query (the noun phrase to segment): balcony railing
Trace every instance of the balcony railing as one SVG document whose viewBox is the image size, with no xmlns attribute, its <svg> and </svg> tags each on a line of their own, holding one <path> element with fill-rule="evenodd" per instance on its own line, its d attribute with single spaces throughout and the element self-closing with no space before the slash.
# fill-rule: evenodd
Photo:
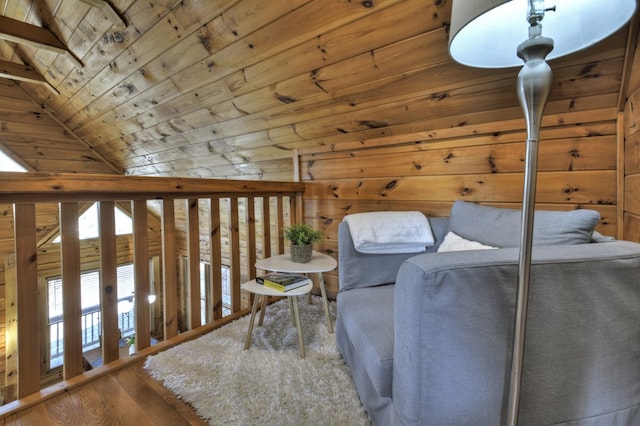
<svg viewBox="0 0 640 426">
<path fill-rule="evenodd" d="M 215 322 L 222 317 L 222 265 L 228 265 L 231 313 L 244 312 L 240 286 L 242 281 L 255 277 L 255 259 L 284 252 L 281 228 L 303 217 L 300 202 L 304 187 L 301 183 L 92 175 L 1 173 L 3 184 L 0 188 L 0 202 L 12 207 L 0 220 L 0 227 L 13 223 L 13 236 L 0 239 L 0 249 L 5 257 L 6 302 L 4 307 L 7 320 L 6 383 L 7 401 L 18 400 L 37 393 L 41 393 L 41 355 L 50 342 L 41 335 L 48 318 L 41 318 L 45 311 L 35 300 L 42 296 L 43 268 L 52 268 L 51 252 L 41 250 L 42 241 L 51 241 L 53 234 L 60 234 L 58 273 L 63 279 L 62 350 L 64 356 L 63 377 L 65 381 L 83 374 L 83 343 L 96 338 L 82 336 L 83 322 L 90 317 L 100 326 L 102 357 L 106 367 L 118 360 L 121 323 L 117 303 L 124 295 L 117 296 L 116 267 L 123 262 L 133 263 L 136 300 L 145 300 L 150 293 L 159 295 L 161 309 L 153 308 L 147 303 L 134 303 L 134 313 L 136 351 L 142 351 L 150 346 L 153 323 L 162 325 L 155 330 L 165 341 L 180 340 L 178 334 L 201 327 L 201 318 L 211 318 Z M 100 272 L 101 303 L 98 311 L 82 312 L 79 280 L 83 270 L 97 267 Z M 79 241 L 78 220 L 82 210 L 98 201 L 100 238 L 94 244 Z M 133 225 L 132 237 L 116 236 L 114 214 L 115 204 L 131 214 Z M 200 264 L 203 260 L 209 264 L 208 295 L 210 315 L 201 315 L 201 295 Z"/>
<path fill-rule="evenodd" d="M 101 335 L 102 331 L 101 314 L 101 305 L 95 305 L 82 310 L 81 326 L 82 330 L 82 348 L 84 352 L 101 347 Z M 64 351 L 63 316 L 60 315 L 49 318 L 49 340 L 50 345 L 49 356 L 49 368 L 54 368 L 62 365 L 64 357 Z M 124 338 L 135 334 L 135 314 L 132 302 L 133 296 L 118 299 L 119 305 L 123 303 L 128 304 L 132 307 L 124 312 L 119 309 L 118 316 L 119 337 Z"/>
</svg>

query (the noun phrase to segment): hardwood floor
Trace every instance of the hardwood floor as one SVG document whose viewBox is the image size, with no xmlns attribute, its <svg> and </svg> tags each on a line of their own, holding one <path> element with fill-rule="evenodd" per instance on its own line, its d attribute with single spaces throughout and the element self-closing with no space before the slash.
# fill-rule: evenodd
<svg viewBox="0 0 640 426">
<path fill-rule="evenodd" d="M 129 366 L 97 379 L 10 416 L 3 420 L 5 425 L 133 425 L 137 426 L 150 425 L 206 425 L 207 423 L 198 417 L 192 409 L 151 378 L 143 368 L 144 359 Z"/>
</svg>

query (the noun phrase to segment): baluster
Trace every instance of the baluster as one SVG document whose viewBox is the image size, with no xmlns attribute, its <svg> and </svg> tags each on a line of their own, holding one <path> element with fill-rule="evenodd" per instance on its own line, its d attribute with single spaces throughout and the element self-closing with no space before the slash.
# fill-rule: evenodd
<svg viewBox="0 0 640 426">
<path fill-rule="evenodd" d="M 248 279 L 254 279 L 256 276 L 255 268 L 256 256 L 256 251 L 255 212 L 255 201 L 253 197 L 248 197 L 246 205 L 247 225 L 247 266 L 249 273 Z"/>
<path fill-rule="evenodd" d="M 238 197 L 230 197 L 230 215 L 231 217 L 229 234 L 231 255 L 231 285 L 232 313 L 241 310 L 241 291 L 240 286 L 241 282 L 240 251 L 239 224 Z"/>
<path fill-rule="evenodd" d="M 197 199 L 189 199 L 187 202 L 187 240 L 188 248 L 187 252 L 188 260 L 189 302 L 188 300 L 189 312 L 189 328 L 192 329 L 201 325 L 200 291 L 200 242 L 199 237 L 200 233 L 199 228 L 199 204 Z"/>
<path fill-rule="evenodd" d="M 222 280 L 222 260 L 221 241 L 220 206 L 220 202 L 219 198 L 210 198 L 210 262 L 211 284 L 212 288 L 213 320 L 222 319 L 223 307 Z"/>
<path fill-rule="evenodd" d="M 134 272 L 135 304 L 135 343 L 137 351 L 146 348 L 150 346 L 150 318 L 148 298 L 150 283 L 149 270 L 148 241 L 147 216 L 147 207 L 146 200 L 135 200 L 133 203 L 132 216 L 133 220 Z"/>
<path fill-rule="evenodd" d="M 266 196 L 263 199 L 263 210 L 262 214 L 263 228 L 263 259 L 271 256 L 271 228 L 270 205 L 270 197 Z"/>
<path fill-rule="evenodd" d="M 281 195 L 277 195 L 277 228 L 278 254 L 284 254 L 285 250 L 284 243 L 283 229 L 284 225 L 284 197 Z"/>
<path fill-rule="evenodd" d="M 115 203 L 111 201 L 102 201 L 99 203 L 98 216 L 100 231 L 100 274 L 101 298 L 100 302 L 102 315 L 101 314 L 102 355 L 104 364 L 120 359 L 119 357 L 118 304 L 117 263 L 116 229 L 115 224 Z"/>
<path fill-rule="evenodd" d="M 175 230 L 175 205 L 173 199 L 165 199 L 162 203 L 162 231 L 163 279 L 164 315 L 164 338 L 167 339 L 178 335 L 178 299 L 176 262 L 177 256 Z"/>
<path fill-rule="evenodd" d="M 61 255 L 63 299 L 64 365 L 63 371 L 64 378 L 68 379 L 83 373 L 82 360 L 82 323 L 80 265 L 80 251 L 78 229 L 78 205 L 74 202 L 62 202 L 60 208 Z"/>
</svg>

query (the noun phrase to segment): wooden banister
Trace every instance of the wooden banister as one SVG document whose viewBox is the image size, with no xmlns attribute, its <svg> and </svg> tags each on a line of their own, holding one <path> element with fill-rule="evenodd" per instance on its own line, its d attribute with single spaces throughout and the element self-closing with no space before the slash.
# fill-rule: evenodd
<svg viewBox="0 0 640 426">
<path fill-rule="evenodd" d="M 252 196 L 286 194 L 300 192 L 304 192 L 305 183 L 291 182 L 247 181 L 216 179 L 168 178 L 135 176 L 105 175 L 81 175 L 69 173 L 55 173 L 51 174 L 35 173 L 0 172 L 3 183 L 0 187 L 0 202 L 27 202 L 95 200 L 183 199 L 191 197 L 205 197 L 213 195 L 221 198 L 232 196 Z"/>
<path fill-rule="evenodd" d="M 16 310 L 6 309 L 8 341 L 15 337 L 16 345 L 7 344 L 6 360 L 15 357 L 18 362 L 8 361 L 5 381 L 8 402 L 41 393 L 42 356 L 49 341 L 44 328 L 46 309 L 34 301 L 46 296 L 46 278 L 59 274 L 62 278 L 63 297 L 64 359 L 63 379 L 67 382 L 83 375 L 81 275 L 84 271 L 100 269 L 100 327 L 103 364 L 122 366 L 120 351 L 121 338 L 118 322 L 118 301 L 130 295 L 117 294 L 118 265 L 133 262 L 134 280 L 135 343 L 137 351 L 147 352 L 151 344 L 152 323 L 150 306 L 147 302 L 153 277 L 155 289 L 162 291 L 162 328 L 156 338 L 179 341 L 180 333 L 199 328 L 203 323 L 223 321 L 222 267 L 228 264 L 232 314 L 244 311 L 240 283 L 256 276 L 254 264 L 257 258 L 284 252 L 281 228 L 300 216 L 301 203 L 296 202 L 304 190 L 304 184 L 292 182 L 264 182 L 177 178 L 159 178 L 93 175 L 20 173 L 0 173 L 4 184 L 0 189 L 0 202 L 13 205 L 13 215 L 0 220 L 13 221 L 13 245 L 5 250 L 5 276 L 7 301 L 16 304 Z M 98 202 L 99 241 L 92 243 L 80 242 L 78 218 L 90 202 Z M 132 216 L 132 237 L 116 236 L 115 207 L 120 207 Z M 205 289 L 207 315 L 201 316 L 200 264 L 203 260 L 210 263 L 209 287 Z M 59 229 L 43 226 L 40 232 L 36 209 L 58 217 L 46 223 L 59 223 Z M 47 258 L 47 270 L 42 272 L 38 252 Z M 51 242 L 56 233 L 62 234 L 59 246 Z M 59 250 L 60 265 L 55 266 L 55 254 Z M 38 241 L 47 247 L 38 248 Z M 277 241 L 275 250 L 270 246 Z"/>
</svg>

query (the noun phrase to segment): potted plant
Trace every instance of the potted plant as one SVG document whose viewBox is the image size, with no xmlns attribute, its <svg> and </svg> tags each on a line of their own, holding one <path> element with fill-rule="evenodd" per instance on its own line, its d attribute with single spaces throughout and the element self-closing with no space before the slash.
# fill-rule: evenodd
<svg viewBox="0 0 640 426">
<path fill-rule="evenodd" d="M 126 344 L 129 345 L 129 355 L 131 355 L 135 353 L 135 335 L 130 335 L 124 339 Z"/>
<path fill-rule="evenodd" d="M 309 224 L 303 223 L 298 224 L 292 224 L 291 226 L 284 228 L 283 232 L 284 238 L 291 242 L 291 257 L 293 262 L 300 263 L 306 263 L 311 260 L 312 252 L 312 243 L 321 241 L 323 237 L 322 231 L 314 230 Z"/>
</svg>

